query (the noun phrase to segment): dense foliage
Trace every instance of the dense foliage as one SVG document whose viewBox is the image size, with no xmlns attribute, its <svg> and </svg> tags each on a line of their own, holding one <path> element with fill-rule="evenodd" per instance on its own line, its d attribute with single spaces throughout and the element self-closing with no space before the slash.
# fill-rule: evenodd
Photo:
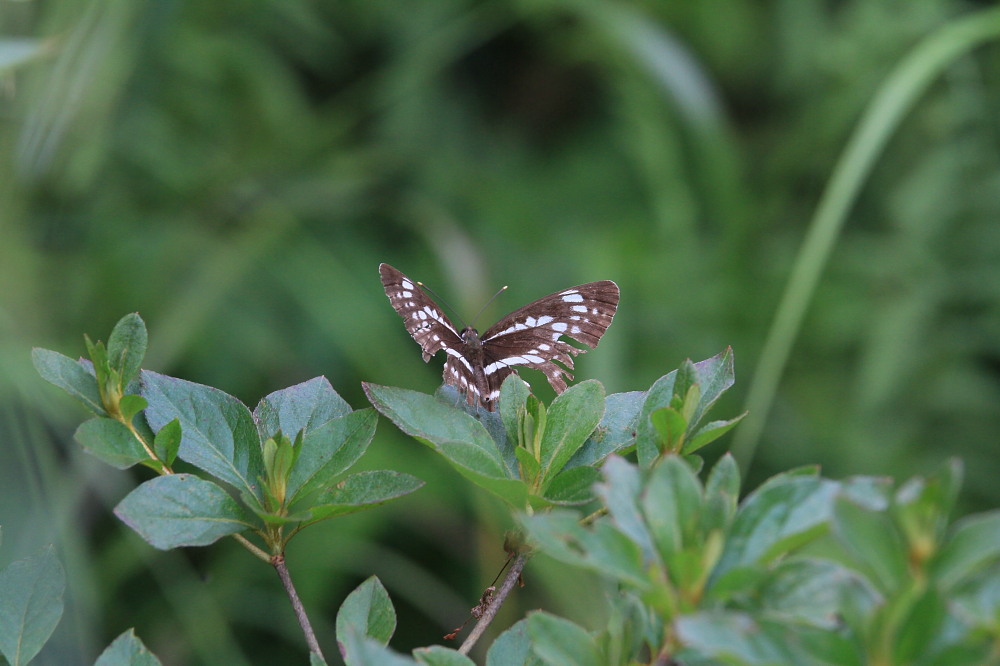
<svg viewBox="0 0 1000 666">
<path fill-rule="evenodd" d="M 374 267 L 387 260 L 444 295 L 468 317 L 503 283 L 511 292 L 485 319 L 564 285 L 613 278 L 623 288 L 620 312 L 598 350 L 579 360 L 578 379 L 599 378 L 610 395 L 650 386 L 665 370 L 732 345 L 740 362 L 740 382 L 721 400 L 721 414 L 738 414 L 769 370 L 780 372 L 771 408 L 750 413 L 764 428 L 736 428 L 745 489 L 798 465 L 819 463 L 828 479 L 856 474 L 927 475 L 955 455 L 967 462 L 959 514 L 998 506 L 1000 286 L 1000 165 L 995 142 L 1000 54 L 994 38 L 951 36 L 966 45 L 890 125 L 891 131 L 827 245 L 830 255 L 815 289 L 789 278 L 820 201 L 868 107 L 921 44 L 968 20 L 996 21 L 989 3 L 942 0 L 745 3 L 578 0 L 503 2 L 346 3 L 289 0 L 256 3 L 0 2 L 0 235 L 0 519 L 4 565 L 54 542 L 69 576 L 68 611 L 44 654 L 54 663 L 97 654 L 127 626 L 141 625 L 143 640 L 167 661 L 222 663 L 277 660 L 300 641 L 292 614 L 275 619 L 269 610 L 283 601 L 270 573 L 235 545 L 157 554 L 113 519 L 112 509 L 153 471 L 118 473 L 70 444 L 79 412 L 38 382 L 29 348 L 77 350 L 80 331 L 108 331 L 123 312 L 141 310 L 153 334 L 147 369 L 223 390 L 246 403 L 324 374 L 350 406 L 366 406 L 361 381 L 431 392 L 440 380 L 438 360 L 426 367 L 382 295 Z M 310 575 L 301 576 L 302 595 L 316 613 L 318 635 L 330 641 L 336 611 L 349 591 L 376 573 L 402 616 L 392 643 L 398 650 L 425 644 L 456 624 L 506 557 L 498 545 L 511 523 L 503 504 L 461 482 L 448 463 L 384 427 L 356 471 L 405 470 L 428 484 L 407 500 L 303 532 L 290 546 Z M 539 606 L 584 626 L 598 626 L 605 608 L 578 595 L 580 574 L 539 555 L 528 572 L 532 584 L 507 603 L 510 621 Z M 808 308 L 784 363 L 759 366 L 785 287 L 800 288 Z M 540 378 L 527 375 L 545 405 L 553 398 Z"/>
</svg>

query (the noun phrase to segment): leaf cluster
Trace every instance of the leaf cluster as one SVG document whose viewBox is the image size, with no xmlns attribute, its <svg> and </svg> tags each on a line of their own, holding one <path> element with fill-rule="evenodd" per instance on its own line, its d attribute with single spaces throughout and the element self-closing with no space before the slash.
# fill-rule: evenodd
<svg viewBox="0 0 1000 666">
<path fill-rule="evenodd" d="M 95 416 L 80 426 L 74 437 L 89 452 L 121 470 L 141 463 L 160 475 L 139 485 L 116 506 L 115 514 L 157 549 L 209 545 L 224 536 L 251 531 L 262 543 L 253 550 L 263 560 L 283 552 L 288 540 L 303 528 L 319 521 L 371 508 L 419 489 L 424 483 L 410 475 L 386 469 L 345 474 L 365 452 L 375 433 L 376 415 L 373 409 L 352 410 L 323 376 L 266 395 L 252 411 L 238 399 L 214 388 L 139 368 L 147 346 L 146 327 L 136 313 L 119 320 L 106 344 L 88 342 L 91 360 L 75 360 L 50 350 L 34 349 L 32 358 L 41 376 L 75 397 Z M 173 471 L 178 460 L 208 476 Z"/>
<path fill-rule="evenodd" d="M 733 382 L 733 354 L 731 349 L 699 363 L 688 362 L 656 381 L 649 390 L 606 395 L 602 385 L 595 380 L 582 381 L 557 396 L 548 407 L 531 394 L 526 383 L 514 374 L 503 383 L 497 412 L 465 406 L 450 386 L 431 396 L 410 390 L 364 383 L 365 391 L 374 407 L 405 433 L 439 453 L 461 474 L 516 509 L 532 512 L 542 508 L 587 504 L 595 499 L 593 487 L 599 477 L 599 465 L 611 455 L 635 453 L 648 463 L 673 454 L 691 454 L 724 434 L 742 418 L 702 423 L 706 411 Z"/>
<path fill-rule="evenodd" d="M 118 323 L 107 344 L 86 342 L 92 358 L 75 361 L 53 351 L 34 350 L 38 373 L 75 397 L 94 414 L 75 433 L 83 448 L 120 469 L 140 463 L 158 474 L 125 496 L 114 513 L 156 548 L 205 545 L 231 534 L 261 559 L 283 563 L 286 542 L 306 525 L 394 500 L 422 486 L 415 477 L 389 470 L 349 473 L 374 437 L 377 413 L 447 460 L 461 476 L 507 503 L 522 532 L 513 548 L 521 559 L 541 553 L 606 580 L 608 619 L 605 627 L 586 628 L 541 610 L 531 613 L 499 635 L 487 651 L 486 664 L 802 664 L 996 664 L 1000 630 L 1000 511 L 949 523 L 961 481 L 961 466 L 952 462 L 930 478 L 915 478 L 897 487 L 884 478 L 823 479 L 813 467 L 778 474 L 740 500 L 741 484 L 734 458 L 724 455 L 701 480 L 700 449 L 735 426 L 744 417 L 709 421 L 707 412 L 735 380 L 732 350 L 697 363 L 686 362 L 645 390 L 608 395 L 597 381 L 583 381 L 544 405 L 516 375 L 504 381 L 496 413 L 470 407 L 447 386 L 433 395 L 373 384 L 363 386 L 374 408 L 352 410 L 323 377 L 271 393 L 252 410 L 218 389 L 140 369 L 147 335 L 139 315 L 128 315 Z M 44 643 L 62 613 L 63 572 L 50 549 L 0 571 L 0 649 L 11 664 L 27 663 Z M 403 656 L 387 647 L 396 627 L 395 611 L 384 587 L 374 576 L 349 595 L 337 616 L 337 647 L 348 664 L 469 664 L 468 644 L 457 650 L 434 645 Z M 108 647 L 98 663 L 159 663 L 129 630 Z M 312 649 L 312 663 L 324 663 L 319 649 Z M 482 604 L 502 603 L 489 593 Z"/>
</svg>

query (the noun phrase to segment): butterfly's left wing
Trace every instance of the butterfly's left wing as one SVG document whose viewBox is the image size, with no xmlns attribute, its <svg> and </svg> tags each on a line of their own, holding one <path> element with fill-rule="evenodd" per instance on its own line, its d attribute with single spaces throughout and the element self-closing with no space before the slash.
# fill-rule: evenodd
<svg viewBox="0 0 1000 666">
<path fill-rule="evenodd" d="M 420 287 L 401 272 L 388 264 L 383 263 L 379 267 L 380 276 L 386 293 L 392 306 L 403 319 L 406 329 L 423 350 L 423 359 L 426 363 L 436 352 L 443 349 L 450 355 L 459 355 L 464 345 L 461 336 L 441 309 Z"/>
<path fill-rule="evenodd" d="M 557 393 L 564 391 L 572 378 L 573 356 L 586 351 L 561 340 L 564 335 L 592 349 L 596 347 L 615 315 L 619 299 L 619 288 L 614 282 L 605 280 L 577 286 L 545 296 L 507 315 L 482 335 L 484 368 L 490 391 L 483 401 L 491 403 L 497 399 L 502 381 L 513 372 L 512 366 L 523 366 L 541 370 Z"/>
</svg>

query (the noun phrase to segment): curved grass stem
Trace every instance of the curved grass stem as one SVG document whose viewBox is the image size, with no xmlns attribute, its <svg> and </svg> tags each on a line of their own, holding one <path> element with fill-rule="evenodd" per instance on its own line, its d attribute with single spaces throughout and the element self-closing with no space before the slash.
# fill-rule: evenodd
<svg viewBox="0 0 1000 666">
<path fill-rule="evenodd" d="M 840 158 L 822 195 L 790 275 L 755 370 L 746 405 L 749 412 L 745 422 L 736 432 L 732 450 L 742 469 L 746 470 L 751 462 L 787 362 L 819 280 L 853 203 L 886 144 L 906 114 L 931 83 L 952 62 L 983 43 L 1000 37 L 1000 9 L 989 9 L 955 20 L 924 39 L 900 62 L 873 98 Z"/>
</svg>

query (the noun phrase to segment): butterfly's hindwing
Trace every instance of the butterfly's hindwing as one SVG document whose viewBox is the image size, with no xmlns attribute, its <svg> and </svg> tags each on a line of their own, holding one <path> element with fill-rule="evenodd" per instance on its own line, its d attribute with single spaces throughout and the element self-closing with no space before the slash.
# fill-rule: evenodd
<svg viewBox="0 0 1000 666">
<path fill-rule="evenodd" d="M 440 349 L 448 355 L 444 370 L 444 382 L 465 393 L 470 405 L 479 404 L 492 411 L 504 379 L 512 373 L 515 365 L 540 369 L 558 394 L 567 388 L 567 380 L 572 380 L 573 356 L 586 351 L 563 341 L 563 337 L 570 338 L 592 349 L 596 346 L 613 319 L 619 299 L 619 287 L 612 281 L 591 282 L 545 296 L 505 316 L 480 337 L 471 327 L 459 333 L 432 299 L 402 273 L 384 263 L 379 270 L 391 304 L 404 319 L 407 330 L 422 348 L 425 362 Z"/>
</svg>

